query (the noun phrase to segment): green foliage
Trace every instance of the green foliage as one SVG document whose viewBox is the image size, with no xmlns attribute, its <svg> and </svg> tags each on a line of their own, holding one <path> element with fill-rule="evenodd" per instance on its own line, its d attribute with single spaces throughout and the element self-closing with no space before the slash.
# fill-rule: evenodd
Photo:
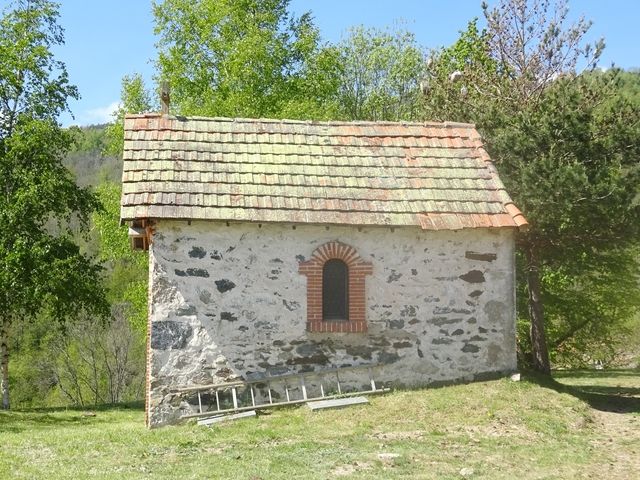
<svg viewBox="0 0 640 480">
<path fill-rule="evenodd" d="M 122 174 L 122 160 L 121 155 L 104 155 L 109 146 L 106 133 L 107 125 L 92 125 L 85 127 L 70 127 L 74 137 L 74 143 L 64 159 L 64 165 L 72 171 L 78 184 L 82 186 L 95 186 L 103 182 L 113 182 L 120 181 Z"/>
<path fill-rule="evenodd" d="M 574 79 L 560 79 L 544 93 L 544 101 L 535 109 L 525 109 L 510 116 L 492 130 L 492 154 L 496 159 L 507 188 L 532 224 L 530 231 L 520 235 L 520 246 L 538 249 L 541 258 L 542 298 L 545 306 L 546 324 L 551 357 L 557 364 L 579 366 L 595 359 L 611 361 L 616 357 L 627 323 L 640 309 L 637 242 L 640 212 L 637 200 L 640 172 L 638 162 L 638 141 L 640 137 L 638 107 L 631 104 L 619 81 L 619 72 L 584 74 Z M 528 318 L 527 304 L 520 301 L 519 316 Z M 528 264 L 521 261 L 519 271 L 523 278 Z M 526 287 L 520 285 L 520 299 L 527 297 Z M 521 344 L 524 351 L 530 351 L 526 341 Z"/>
<path fill-rule="evenodd" d="M 135 259 L 140 258 L 131 248 L 128 237 L 128 231 L 126 226 L 120 226 L 119 215 L 121 188 L 120 185 L 113 183 L 102 183 L 95 189 L 103 207 L 100 211 L 95 212 L 92 217 L 94 230 L 98 233 L 100 245 L 100 257 L 102 261 L 115 261 L 121 259 Z"/>
<path fill-rule="evenodd" d="M 65 65 L 54 58 L 51 48 L 64 43 L 63 29 L 57 24 L 59 15 L 57 3 L 46 0 L 17 0 L 7 9 L 3 11 L 0 21 L 0 103 L 0 139 L 10 137 L 20 117 L 26 117 L 54 122 L 62 111 L 67 110 L 67 98 L 78 98 L 77 88 L 69 84 Z"/>
<path fill-rule="evenodd" d="M 348 38 L 338 45 L 340 54 L 340 116 L 350 120 L 387 120 L 392 121 L 417 119 L 420 113 L 418 102 L 420 95 L 420 82 L 424 68 L 424 55 L 413 34 L 403 30 L 391 31 L 360 27 L 351 28 Z"/>
<path fill-rule="evenodd" d="M 477 18 L 469 22 L 465 31 L 461 31 L 459 37 L 454 44 L 447 48 L 437 51 L 433 51 L 428 61 L 428 69 L 422 81 L 424 95 L 422 99 L 424 109 L 430 120 L 445 121 L 469 121 L 481 114 L 487 100 L 484 93 L 479 84 L 484 85 L 486 77 L 490 77 L 491 81 L 500 84 L 505 81 L 505 77 L 499 74 L 498 68 L 499 64 L 492 56 L 490 51 L 488 34 L 485 30 L 479 31 L 477 25 Z M 454 79 L 456 74 L 460 78 L 466 78 L 462 82 Z M 478 77 L 483 81 L 475 81 Z"/>
<path fill-rule="evenodd" d="M 22 322 L 15 325 L 12 345 L 13 355 L 11 380 L 14 391 L 14 405 L 25 406 L 61 405 L 67 404 L 87 405 L 137 399 L 141 397 L 144 372 L 144 353 L 147 313 L 147 290 L 148 262 L 146 253 L 131 251 L 126 227 L 119 227 L 119 209 L 120 185 L 104 182 L 95 189 L 103 208 L 92 214 L 92 241 L 104 267 L 103 283 L 93 288 L 105 288 L 105 295 L 112 309 L 108 320 L 83 312 L 70 318 L 61 325 L 51 322 L 51 311 L 44 310 L 28 324 Z M 77 295 L 76 286 L 65 285 L 62 295 Z"/>
<path fill-rule="evenodd" d="M 640 234 L 640 166 L 637 160 L 640 149 L 640 113 L 637 84 L 631 74 L 615 70 L 576 72 L 579 58 L 588 66 L 594 66 L 604 45 L 583 45 L 583 38 L 590 24 L 582 20 L 568 28 L 564 26 L 567 13 L 565 3 L 536 0 L 525 2 L 504 0 L 492 11 L 485 7 L 488 29 L 479 33 L 474 20 L 453 46 L 435 54 L 429 72 L 429 87 L 424 103 L 426 117 L 473 122 L 479 127 L 509 193 L 530 223 L 530 229 L 518 236 L 520 281 L 529 280 L 529 284 L 519 286 L 521 300 L 531 294 L 529 303 L 519 301 L 519 316 L 541 326 L 542 316 L 538 297 L 543 299 L 552 356 L 562 363 L 581 362 L 590 355 L 603 355 L 603 343 L 614 335 L 637 309 L 640 295 L 632 286 L 637 279 L 637 257 L 630 253 Z M 524 353 L 537 353 L 533 358 L 545 360 L 538 347 L 545 342 L 539 331 L 532 333 L 531 344 L 520 329 L 520 346 Z M 542 292 L 536 292 L 535 276 L 542 280 Z"/>
<path fill-rule="evenodd" d="M 143 269 L 139 270 L 138 280 L 134 280 L 130 281 L 122 295 L 123 302 L 129 306 L 130 310 L 128 320 L 131 327 L 141 340 L 140 344 L 144 344 L 144 335 L 147 329 L 148 313 L 148 281 L 145 273 L 148 273 Z M 114 276 L 114 282 L 119 279 L 115 274 Z"/>
<path fill-rule="evenodd" d="M 144 374 L 144 342 L 140 342 L 125 317 L 127 308 L 115 307 L 109 322 L 98 323 L 90 317 L 81 318 L 67 325 L 63 334 L 58 335 L 51 343 L 52 360 L 49 366 L 57 387 L 55 391 L 59 396 L 58 404 L 65 400 L 82 407 L 90 405 L 111 404 L 139 399 L 143 396 Z"/>
<path fill-rule="evenodd" d="M 92 241 L 104 267 L 103 284 L 95 285 L 85 293 L 89 295 L 104 285 L 106 297 L 111 306 L 112 313 L 107 320 L 84 312 L 70 318 L 62 324 L 52 323 L 52 311 L 45 309 L 29 323 L 21 322 L 14 325 L 12 348 L 13 352 L 11 381 L 14 405 L 25 406 L 61 405 L 67 404 L 86 405 L 136 399 L 141 398 L 144 372 L 144 351 L 147 315 L 147 287 L 148 261 L 145 253 L 131 251 L 126 227 L 119 227 L 119 208 L 120 186 L 112 183 L 103 183 L 95 190 L 103 207 L 92 215 Z M 66 285 L 60 295 L 77 295 L 76 285 Z"/>
<path fill-rule="evenodd" d="M 3 194 L 0 198 L 0 259 L 4 267 L 0 276 L 0 303 L 4 321 L 13 316 L 32 316 L 47 305 L 57 311 L 66 313 L 83 306 L 101 308 L 99 288 L 89 295 L 90 286 L 98 283 L 98 268 L 74 246 L 68 224 L 71 219 L 78 219 L 81 226 L 86 223 L 89 213 L 98 206 L 97 200 L 88 190 L 77 187 L 72 177 L 60 160 L 73 142 L 70 133 L 61 130 L 55 121 L 55 116 L 66 107 L 67 95 L 75 95 L 75 89 L 67 84 L 64 66 L 53 60 L 48 48 L 62 41 L 61 33 L 55 24 L 57 13 L 53 4 L 42 1 L 28 3 L 5 15 L 0 23 L 0 50 L 12 51 L 9 55 L 0 55 L 0 71 L 12 70 L 13 74 L 0 77 L 0 181 Z M 81 281 L 76 287 L 77 295 L 66 295 L 64 287 Z M 49 70 L 61 70 L 59 77 L 49 78 Z M 57 235 L 48 227 L 53 220 L 57 225 Z"/>
<path fill-rule="evenodd" d="M 592 365 L 597 359 L 606 365 L 629 364 L 628 354 L 636 350 L 629 340 L 629 336 L 640 332 L 634 321 L 640 311 L 640 296 L 638 289 L 640 270 L 637 247 L 627 249 L 595 252 L 591 255 L 584 254 L 575 262 L 565 261 L 553 268 L 548 266 L 544 270 L 542 280 L 548 339 L 551 357 L 555 365 L 563 367 L 583 367 Z M 527 335 L 528 322 L 522 320 L 519 324 L 519 342 L 523 351 L 530 351 Z M 520 282 L 517 294 L 521 316 L 525 314 L 527 293 L 524 282 Z"/>
<path fill-rule="evenodd" d="M 640 207 L 634 200 L 640 184 L 640 166 L 637 161 L 640 150 L 640 110 L 620 94 L 617 71 L 585 74 L 573 79 L 559 79 L 545 91 L 542 102 L 534 108 L 511 112 L 498 120 L 502 124 L 491 126 L 490 148 L 506 184 L 520 208 L 524 210 L 533 226 L 523 240 L 544 249 L 546 264 L 587 253 L 591 248 L 604 249 L 636 241 L 640 226 Z"/>
<path fill-rule="evenodd" d="M 74 126 L 70 128 L 74 136 L 74 143 L 68 154 L 78 152 L 102 152 L 106 146 L 106 143 L 104 131 L 104 125 L 90 125 L 83 127 L 78 127 Z"/>
<path fill-rule="evenodd" d="M 136 73 L 132 75 L 125 75 L 122 80 L 121 91 L 121 99 L 119 107 L 114 114 L 114 122 L 106 127 L 105 134 L 105 145 L 102 151 L 105 155 L 110 155 L 120 158 L 122 155 L 124 140 L 124 116 L 128 113 L 135 114 L 144 113 L 152 110 L 153 106 L 150 94 L 145 85 L 141 75 Z"/>
<path fill-rule="evenodd" d="M 262 117 L 327 118 L 335 101 L 337 58 L 335 50 L 323 48 L 320 44 L 319 33 L 308 13 L 296 18 L 287 11 L 289 0 L 197 0 L 166 0 L 160 3 L 154 1 L 155 33 L 159 36 L 157 68 L 160 78 L 169 82 L 175 112 L 179 114 L 236 117 Z"/>
<path fill-rule="evenodd" d="M 489 74 L 496 73 L 498 63 L 491 57 L 488 43 L 489 37 L 486 29 L 479 30 L 477 25 L 478 19 L 474 18 L 467 25 L 467 29 L 460 32 L 460 36 L 453 45 L 445 49 L 438 53 L 438 66 L 443 72 L 448 73 L 458 70 L 463 70 L 471 66 L 478 68 Z"/>
<path fill-rule="evenodd" d="M 3 387 L 3 406 L 9 407 L 7 378 L 8 362 L 7 340 L 11 323 L 29 321 L 45 310 L 54 319 L 63 319 L 83 309 L 101 315 L 108 311 L 99 277 L 100 267 L 79 250 L 73 239 L 74 227 L 85 227 L 91 212 L 100 205 L 89 189 L 77 187 L 71 174 L 61 163 L 73 140 L 72 134 L 61 129 L 56 120 L 58 115 L 67 108 L 67 98 L 77 98 L 77 89 L 69 84 L 64 64 L 54 59 L 51 49 L 63 43 L 62 29 L 57 25 L 58 12 L 56 4 L 44 0 L 16 1 L 13 9 L 6 10 L 0 20 L 0 192 L 0 305 L 0 342 L 2 347 Z"/>
<path fill-rule="evenodd" d="M 52 343 L 60 331 L 58 323 L 52 323 L 49 316 L 44 312 L 28 322 L 16 322 L 12 327 L 11 348 L 12 354 L 11 361 L 10 382 L 12 390 L 12 405 L 19 408 L 40 406 L 46 404 L 45 399 L 49 398 L 56 384 L 51 365 L 52 355 L 51 351 Z"/>
<path fill-rule="evenodd" d="M 146 252 L 134 251 L 131 247 L 128 235 L 128 227 L 119 225 L 119 217 L 121 186 L 113 183 L 102 183 L 96 191 L 104 207 L 101 211 L 94 213 L 93 218 L 94 229 L 98 235 L 100 257 L 106 264 L 110 274 L 106 282 L 109 301 L 113 304 L 126 303 L 129 307 L 126 315 L 132 327 L 142 340 L 146 331 L 147 315 L 148 270 L 148 257 Z"/>
<path fill-rule="evenodd" d="M 18 408 L 68 405 L 83 406 L 138 400 L 143 396 L 145 345 L 141 335 L 135 331 L 128 320 L 128 305 L 115 305 L 108 320 L 88 315 L 81 314 L 62 324 L 52 324 L 48 314 L 41 315 L 28 324 L 22 324 L 14 331 L 11 379 L 13 405 Z"/>
<path fill-rule="evenodd" d="M 592 364 L 594 360 L 602 361 L 606 365 L 614 364 L 620 351 L 620 335 L 628 332 L 627 321 L 640 311 L 640 296 L 638 292 L 638 275 L 640 270 L 636 261 L 637 251 L 627 252 L 608 252 L 605 263 L 595 261 L 587 275 L 564 275 L 562 270 L 549 271 L 543 278 L 546 294 L 548 337 L 555 365 L 584 366 Z"/>
</svg>

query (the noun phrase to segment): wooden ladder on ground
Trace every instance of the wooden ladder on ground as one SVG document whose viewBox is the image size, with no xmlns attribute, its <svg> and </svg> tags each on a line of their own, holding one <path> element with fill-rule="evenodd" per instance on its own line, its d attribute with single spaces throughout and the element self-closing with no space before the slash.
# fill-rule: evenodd
<svg viewBox="0 0 640 480">
<path fill-rule="evenodd" d="M 265 377 L 253 380 L 206 385 L 172 390 L 172 393 L 177 393 L 191 399 L 197 398 L 198 412 L 182 415 L 183 419 L 236 414 L 242 412 L 317 401 L 387 392 L 389 388 L 379 387 L 374 379 L 373 370 L 381 365 L 360 365 L 309 372 Z M 343 391 L 343 380 L 347 372 L 361 372 L 366 371 L 367 377 L 367 388 L 355 391 Z M 314 393 L 307 388 L 309 379 L 317 379 L 316 383 L 320 389 Z M 203 407 L 203 395 L 213 395 L 213 409 L 210 405 Z M 222 397 L 230 393 L 231 406 L 225 408 Z M 283 391 L 286 399 L 281 400 L 274 395 L 279 391 Z M 266 397 L 260 399 L 256 392 L 266 391 Z M 299 390 L 298 398 L 294 398 L 293 390 Z M 248 393 L 243 401 L 239 392 Z M 332 385 L 336 386 L 336 391 L 326 389 Z M 279 385 L 280 389 L 274 388 Z"/>
</svg>

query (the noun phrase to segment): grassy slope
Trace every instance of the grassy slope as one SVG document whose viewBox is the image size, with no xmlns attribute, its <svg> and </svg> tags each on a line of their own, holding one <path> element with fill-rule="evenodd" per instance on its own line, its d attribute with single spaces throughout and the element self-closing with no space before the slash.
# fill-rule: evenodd
<svg viewBox="0 0 640 480">
<path fill-rule="evenodd" d="M 0 478 L 244 478 L 248 479 L 295 478 L 462 478 L 461 469 L 473 469 L 470 478 L 605 478 L 633 478 L 640 466 L 640 406 L 638 372 L 624 371 L 593 374 L 565 373 L 558 379 L 568 386 L 533 378 L 517 383 L 505 380 L 406 392 L 396 392 L 371 399 L 371 405 L 314 413 L 305 408 L 285 409 L 211 428 L 191 424 L 148 431 L 143 426 L 143 412 L 138 409 L 108 409 L 98 411 L 96 417 L 87 417 L 76 411 L 25 412 L 0 413 Z"/>
</svg>

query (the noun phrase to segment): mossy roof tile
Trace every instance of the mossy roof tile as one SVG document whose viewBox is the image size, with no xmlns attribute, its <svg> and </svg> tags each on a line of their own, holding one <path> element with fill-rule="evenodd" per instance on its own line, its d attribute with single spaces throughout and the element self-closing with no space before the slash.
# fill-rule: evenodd
<svg viewBox="0 0 640 480">
<path fill-rule="evenodd" d="M 125 118 L 123 185 L 121 217 L 124 222 L 144 218 L 167 218 L 299 223 L 405 226 L 417 226 L 427 229 L 447 229 L 505 227 L 526 227 L 526 221 L 504 189 L 473 125 L 445 123 L 340 122 L 318 122 L 286 120 L 164 117 L 156 114 L 129 115 Z"/>
</svg>

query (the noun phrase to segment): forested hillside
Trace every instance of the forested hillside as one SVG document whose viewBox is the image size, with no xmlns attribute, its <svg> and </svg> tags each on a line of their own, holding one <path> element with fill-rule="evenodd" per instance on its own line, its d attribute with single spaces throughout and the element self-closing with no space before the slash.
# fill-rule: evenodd
<svg viewBox="0 0 640 480">
<path fill-rule="evenodd" d="M 111 154 L 107 153 L 109 142 L 105 132 L 107 125 L 93 125 L 74 129 L 75 144 L 66 156 L 64 163 L 73 173 L 78 184 L 96 186 L 104 182 L 120 183 L 122 174 L 122 160 L 118 154 Z"/>
</svg>

